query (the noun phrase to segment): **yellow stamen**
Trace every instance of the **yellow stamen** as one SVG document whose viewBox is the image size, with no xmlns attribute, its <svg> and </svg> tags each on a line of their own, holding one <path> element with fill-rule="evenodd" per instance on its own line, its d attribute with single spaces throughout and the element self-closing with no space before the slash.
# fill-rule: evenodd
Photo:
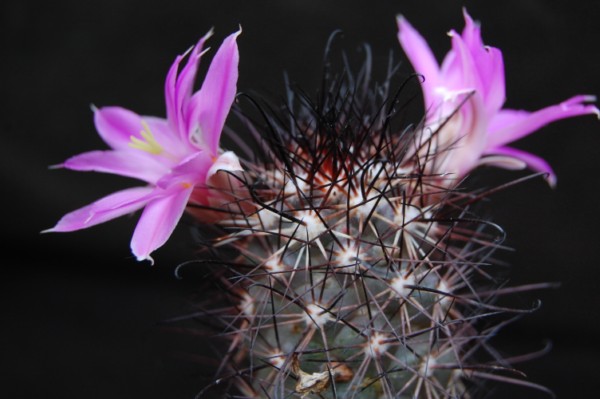
<svg viewBox="0 0 600 399">
<path fill-rule="evenodd" d="M 192 184 L 187 182 L 182 182 L 181 184 L 184 189 L 187 189 L 192 187 Z"/>
<path fill-rule="evenodd" d="M 143 139 L 141 139 L 132 135 L 130 137 L 131 142 L 129 144 L 130 147 L 138 149 L 156 155 L 161 154 L 164 150 L 159 143 L 158 143 L 150 130 L 149 126 L 146 122 L 142 120 L 141 123 L 144 129 L 140 131 L 140 135 L 141 135 Z"/>
</svg>

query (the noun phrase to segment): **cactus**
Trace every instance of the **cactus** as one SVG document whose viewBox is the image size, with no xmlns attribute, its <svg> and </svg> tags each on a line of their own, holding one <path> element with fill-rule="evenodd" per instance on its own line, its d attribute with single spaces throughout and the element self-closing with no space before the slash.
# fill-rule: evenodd
<svg viewBox="0 0 600 399">
<path fill-rule="evenodd" d="M 382 86 L 369 85 L 369 59 L 359 73 L 326 74 L 322 92 L 314 99 L 288 87 L 288 103 L 280 107 L 259 105 L 262 123 L 243 117 L 259 148 L 244 162 L 245 174 L 231 174 L 231 201 L 223 212 L 229 216 L 220 222 L 224 232 L 208 242 L 203 264 L 214 263 L 214 279 L 230 305 L 219 315 L 209 305 L 204 307 L 206 319 L 227 342 L 214 382 L 202 394 L 225 384 L 243 397 L 402 398 L 469 398 L 469 379 L 498 377 L 510 380 L 519 374 L 487 344 L 502 324 L 491 323 L 501 314 L 519 314 L 533 311 L 537 305 L 524 309 L 510 309 L 495 304 L 498 297 L 512 289 L 499 289 L 505 282 L 491 256 L 505 238 L 501 228 L 476 214 L 486 191 L 470 192 L 451 176 L 430 172 L 446 153 L 432 150 L 436 134 L 426 134 L 423 125 L 401 127 L 403 111 L 410 101 L 410 77 L 392 94 L 390 75 Z"/>
</svg>

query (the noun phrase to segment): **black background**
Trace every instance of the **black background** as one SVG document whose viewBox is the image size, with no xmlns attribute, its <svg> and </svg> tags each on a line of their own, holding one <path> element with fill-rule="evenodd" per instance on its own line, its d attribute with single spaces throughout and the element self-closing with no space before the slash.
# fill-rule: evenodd
<svg viewBox="0 0 600 399">
<path fill-rule="evenodd" d="M 386 63 L 390 49 L 397 58 L 403 57 L 396 39 L 395 15 L 402 13 L 428 39 L 438 58 L 449 49 L 448 29 L 463 29 L 462 6 L 482 22 L 484 41 L 503 50 L 507 77 L 507 107 L 533 110 L 559 102 L 575 94 L 600 93 L 600 2 L 523 0 L 487 1 L 180 1 L 57 1 L 7 0 L 1 4 L 1 80 L 0 157 L 4 205 L 2 209 L 2 262 L 0 363 L 3 367 L 0 395 L 9 398 L 192 398 L 198 389 L 202 367 L 191 355 L 206 352 L 206 341 L 164 332 L 155 323 L 187 312 L 196 285 L 193 279 L 176 280 L 172 271 L 178 263 L 194 258 L 190 233 L 183 224 L 165 247 L 155 253 L 156 267 L 134 261 L 127 248 L 137 217 L 124 218 L 77 233 L 39 235 L 39 231 L 54 225 L 61 215 L 131 183 L 117 177 L 47 169 L 72 155 L 104 146 L 94 130 L 90 105 L 122 105 L 143 114 L 164 115 L 163 80 L 174 57 L 214 26 L 213 50 L 224 37 L 242 25 L 239 89 L 282 94 L 284 70 L 308 92 L 317 88 L 321 72 L 323 48 L 333 29 L 344 31 L 343 46 L 350 54 L 364 42 L 371 44 L 375 63 Z M 589 116 L 554 123 L 515 145 L 548 159 L 558 173 L 558 187 L 553 191 L 538 179 L 496 195 L 489 206 L 494 220 L 505 228 L 512 251 L 500 256 L 512 265 L 513 284 L 559 281 L 562 288 L 535 293 L 543 302 L 542 309 L 507 329 L 499 342 L 521 350 L 537 350 L 548 338 L 555 346 L 550 354 L 521 366 L 532 381 L 547 385 L 561 398 L 588 397 L 584 392 L 598 392 L 600 278 L 597 246 L 599 241 L 596 188 L 600 167 L 597 161 L 600 142 L 600 122 Z M 547 397 L 534 391 L 500 387 L 488 397 Z M 482 171 L 480 176 L 506 180 L 520 173 Z"/>
</svg>

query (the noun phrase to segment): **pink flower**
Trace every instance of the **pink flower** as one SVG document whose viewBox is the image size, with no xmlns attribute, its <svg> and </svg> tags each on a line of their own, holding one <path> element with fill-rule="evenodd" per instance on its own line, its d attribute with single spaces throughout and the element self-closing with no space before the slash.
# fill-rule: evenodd
<svg viewBox="0 0 600 399">
<path fill-rule="evenodd" d="M 498 49 L 484 45 L 479 27 L 464 10 L 465 26 L 462 34 L 450 30 L 452 46 L 440 66 L 423 37 L 401 16 L 397 19 L 400 43 L 416 72 L 423 75 L 422 91 L 427 112 L 425 141 L 430 140 L 425 147 L 438 152 L 434 173 L 450 173 L 459 179 L 479 165 L 485 163 L 506 168 L 528 168 L 546 173 L 550 184 L 555 184 L 555 176 L 548 164 L 542 158 L 505 146 L 511 142 L 517 140 L 554 121 L 579 115 L 594 114 L 600 116 L 598 108 L 587 103 L 595 101 L 595 96 L 579 95 L 558 104 L 533 112 L 518 110 L 502 109 L 505 99 L 505 79 L 502 52 Z"/>
<path fill-rule="evenodd" d="M 204 44 L 211 33 L 202 38 L 190 52 L 176 58 L 167 75 L 165 85 L 167 119 L 140 115 L 120 107 L 105 107 L 94 110 L 96 128 L 102 139 L 113 149 L 104 151 L 91 151 L 72 157 L 60 165 L 71 170 L 112 173 L 145 181 L 146 185 L 116 192 L 86 206 L 65 215 L 49 232 L 65 232 L 87 228 L 135 211 L 144 208 L 132 237 L 131 250 L 138 260 L 152 260 L 150 254 L 166 242 L 190 202 L 205 205 L 218 205 L 221 198 L 218 190 L 212 189 L 214 183 L 220 184 L 223 178 L 218 171 L 242 171 L 237 155 L 231 152 L 220 153 L 219 142 L 223 127 L 236 93 L 239 56 L 236 40 L 241 30 L 226 38 L 214 56 L 200 90 L 192 92 Z M 187 63 L 180 65 L 187 54 Z"/>
</svg>

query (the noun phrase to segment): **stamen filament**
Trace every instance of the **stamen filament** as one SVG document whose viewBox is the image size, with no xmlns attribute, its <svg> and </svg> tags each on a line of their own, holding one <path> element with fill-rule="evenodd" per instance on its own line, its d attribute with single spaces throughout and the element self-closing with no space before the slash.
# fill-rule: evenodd
<svg viewBox="0 0 600 399">
<path fill-rule="evenodd" d="M 141 122 L 143 129 L 139 132 L 143 139 L 141 139 L 133 135 L 130 136 L 130 141 L 129 146 L 155 155 L 158 155 L 164 152 L 164 150 L 160 144 L 156 140 L 151 131 L 149 126 L 146 122 L 142 120 Z"/>
</svg>

